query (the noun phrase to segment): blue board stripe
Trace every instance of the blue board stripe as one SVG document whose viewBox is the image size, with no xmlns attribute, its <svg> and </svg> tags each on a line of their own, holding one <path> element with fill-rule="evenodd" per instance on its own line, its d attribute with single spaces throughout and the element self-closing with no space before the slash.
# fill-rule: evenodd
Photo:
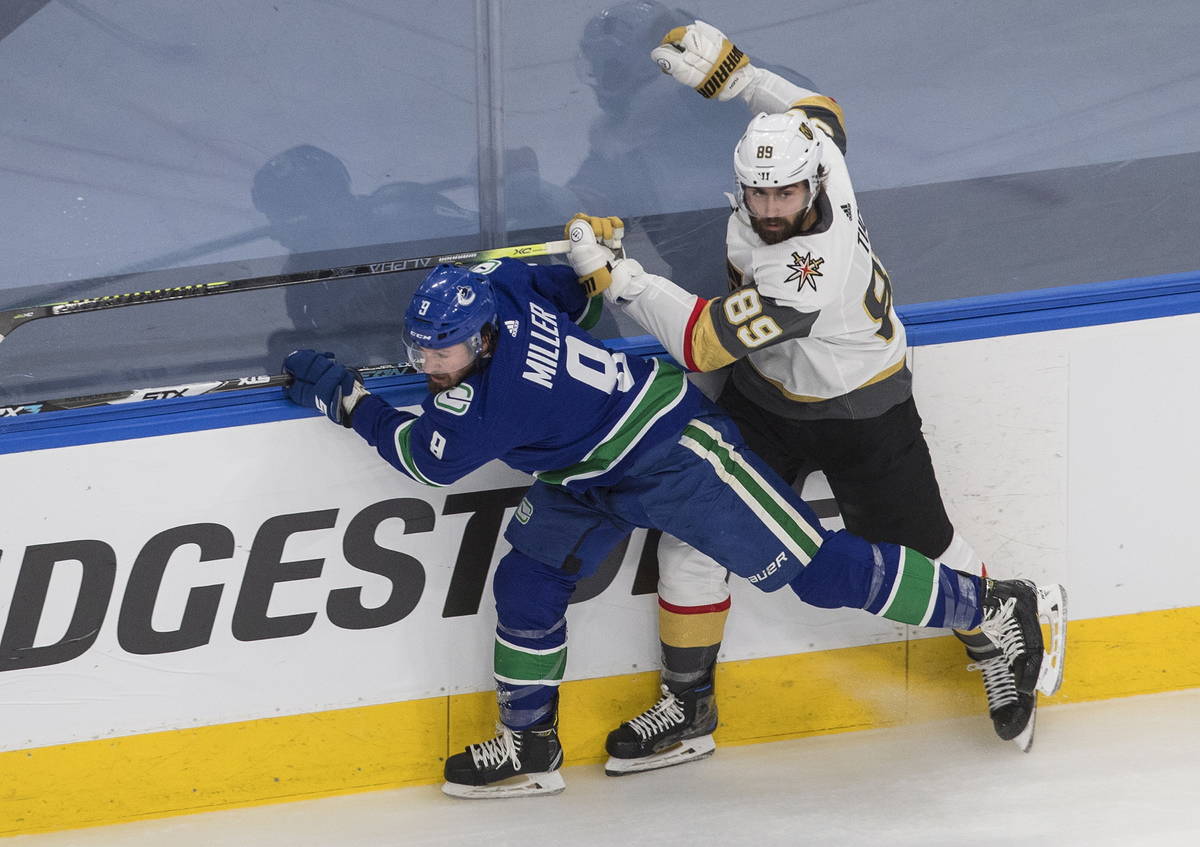
<svg viewBox="0 0 1200 847">
<path fill-rule="evenodd" d="M 910 346 L 918 346 L 1139 320 L 1200 312 L 1200 271 L 910 305 L 896 309 L 907 329 Z M 278 387 L 212 395 L 0 419 L 0 454 L 12 453 L 314 417 L 318 415 L 288 403 Z M 419 405 L 427 393 L 420 376 L 380 377 L 368 380 L 370 390 L 395 406 Z M 665 355 L 662 346 L 651 335 L 607 340 L 611 348 L 644 355 Z"/>
</svg>

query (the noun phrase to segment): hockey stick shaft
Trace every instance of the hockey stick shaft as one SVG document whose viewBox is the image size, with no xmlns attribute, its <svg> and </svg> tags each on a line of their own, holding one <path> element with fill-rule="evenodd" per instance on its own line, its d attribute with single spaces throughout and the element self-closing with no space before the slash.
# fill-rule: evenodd
<svg viewBox="0 0 1200 847">
<path fill-rule="evenodd" d="M 268 289 L 328 280 L 345 279 L 427 269 L 444 262 L 475 262 L 504 257 L 526 258 L 567 253 L 570 243 L 564 240 L 441 255 L 404 258 L 322 270 L 203 283 L 73 300 L 19 309 L 0 310 L 0 342 L 19 326 L 37 319 L 167 301 L 196 298 L 220 294 Z"/>
<path fill-rule="evenodd" d="M 41 401 L 18 405 L 0 406 L 0 418 L 9 418 L 76 409 L 121 405 L 144 401 L 171 399 L 229 392 L 254 388 L 285 387 L 293 381 L 289 373 L 273 375 L 259 375 L 163 387 L 138 389 Z M 389 363 L 363 366 L 355 369 L 364 378 L 399 375 L 414 372 L 409 363 Z"/>
<path fill-rule="evenodd" d="M 0 418 L 19 418 L 51 412 L 66 412 L 71 409 L 88 409 L 100 406 L 117 406 L 151 400 L 174 400 L 179 397 L 193 397 L 252 389 L 282 388 L 292 383 L 292 373 L 265 374 L 255 377 L 235 377 L 231 379 L 215 379 L 207 383 L 189 383 L 185 385 L 170 385 L 155 389 L 133 389 L 126 391 L 111 391 L 106 394 L 82 395 L 78 397 L 61 397 L 57 400 L 41 400 L 34 403 L 23 403 L 18 406 L 0 406 Z M 396 377 L 403 373 L 413 373 L 413 367 L 406 362 L 391 362 L 385 365 L 366 365 L 354 368 L 362 378 L 379 377 Z"/>
</svg>

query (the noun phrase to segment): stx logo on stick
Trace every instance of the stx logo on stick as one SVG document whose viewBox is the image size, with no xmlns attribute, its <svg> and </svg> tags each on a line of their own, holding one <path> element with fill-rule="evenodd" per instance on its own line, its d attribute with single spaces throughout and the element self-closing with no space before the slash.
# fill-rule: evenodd
<svg viewBox="0 0 1200 847">
<path fill-rule="evenodd" d="M 41 411 L 43 404 L 37 403 L 28 405 L 14 406 L 6 406 L 0 407 L 0 417 L 15 417 L 21 415 L 36 414 Z"/>
</svg>

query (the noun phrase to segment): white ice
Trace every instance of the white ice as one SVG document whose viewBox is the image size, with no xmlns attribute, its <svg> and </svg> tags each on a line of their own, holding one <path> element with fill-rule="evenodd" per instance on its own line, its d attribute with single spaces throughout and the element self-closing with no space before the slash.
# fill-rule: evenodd
<svg viewBox="0 0 1200 847">
<path fill-rule="evenodd" d="M 599 764 L 566 768 L 567 791 L 559 795 L 496 801 L 463 801 L 444 797 L 434 785 L 56 833 L 13 838 L 10 847 L 219 847 L 223 845 L 266 847 L 365 847 L 443 845 L 538 847 L 553 843 L 572 845 L 857 845 L 982 847 L 986 845 L 1163 847 L 1200 844 L 1200 734 L 1194 730 L 1200 703 L 1200 689 L 1042 709 L 1035 748 L 1027 756 L 994 738 L 983 716 L 912 726 L 719 749 L 713 758 L 666 770 L 618 778 L 605 777 Z"/>
</svg>

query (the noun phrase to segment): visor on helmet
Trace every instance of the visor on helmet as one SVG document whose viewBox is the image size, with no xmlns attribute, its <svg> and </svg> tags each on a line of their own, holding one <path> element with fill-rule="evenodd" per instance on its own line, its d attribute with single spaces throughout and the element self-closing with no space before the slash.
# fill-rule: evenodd
<svg viewBox="0 0 1200 847">
<path fill-rule="evenodd" d="M 482 351 L 484 345 L 481 333 L 477 333 L 465 341 L 438 348 L 422 346 L 423 339 L 414 338 L 410 332 L 406 332 L 404 340 L 409 362 L 414 368 L 425 374 L 446 374 L 455 373 L 472 365 Z"/>
<path fill-rule="evenodd" d="M 800 182 L 790 185 L 777 187 L 740 185 L 741 203 L 751 217 L 764 218 L 788 218 L 807 211 L 810 206 L 810 193 L 807 182 Z"/>
</svg>

